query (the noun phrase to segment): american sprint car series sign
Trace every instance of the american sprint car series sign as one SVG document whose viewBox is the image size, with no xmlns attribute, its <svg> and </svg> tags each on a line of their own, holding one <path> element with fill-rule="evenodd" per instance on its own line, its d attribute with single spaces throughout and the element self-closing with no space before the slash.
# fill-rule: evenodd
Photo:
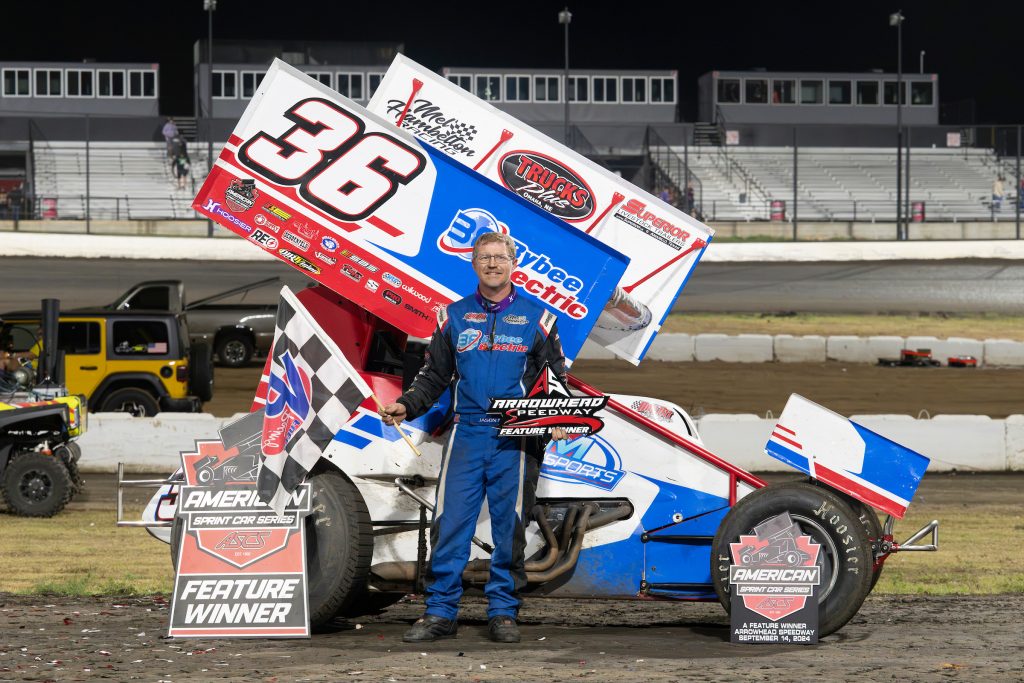
<svg viewBox="0 0 1024 683">
<path fill-rule="evenodd" d="M 446 154 L 571 225 L 629 257 L 631 262 L 591 333 L 591 339 L 603 345 L 622 358 L 638 365 L 714 234 L 712 229 L 487 103 L 402 55 L 398 54 L 367 107 Z"/>
<path fill-rule="evenodd" d="M 412 336 L 431 336 L 438 308 L 473 292 L 478 281 L 471 267 L 472 242 L 483 231 L 510 233 L 517 246 L 518 265 L 511 279 L 522 291 L 558 315 L 560 334 L 566 358 L 575 358 L 627 267 L 628 258 L 607 245 L 573 229 L 544 210 L 511 193 L 279 60 L 274 61 L 193 203 L 193 208 Z"/>
</svg>

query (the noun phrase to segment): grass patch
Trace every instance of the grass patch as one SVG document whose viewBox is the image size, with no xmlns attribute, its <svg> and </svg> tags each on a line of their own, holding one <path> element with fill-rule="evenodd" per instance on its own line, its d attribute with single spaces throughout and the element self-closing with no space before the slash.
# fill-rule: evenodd
<svg viewBox="0 0 1024 683">
<path fill-rule="evenodd" d="M 173 586 L 173 575 L 167 546 L 153 538 L 142 528 L 116 528 L 114 511 L 101 510 L 72 510 L 48 519 L 25 518 L 4 514 L 0 525 L 0 592 L 78 596 L 98 594 L 107 595 L 128 595 L 170 592 Z"/>
<path fill-rule="evenodd" d="M 675 313 L 667 318 L 661 331 L 692 334 L 709 333 L 736 334 L 845 335 L 869 336 L 878 335 L 905 336 L 932 336 L 942 339 L 953 337 L 965 337 L 982 340 L 989 338 L 1024 340 L 1024 318 L 1019 316 L 997 315 L 961 315 L 947 314 L 925 315 L 858 315 L 802 313 L 796 314 L 763 314 Z"/>
</svg>

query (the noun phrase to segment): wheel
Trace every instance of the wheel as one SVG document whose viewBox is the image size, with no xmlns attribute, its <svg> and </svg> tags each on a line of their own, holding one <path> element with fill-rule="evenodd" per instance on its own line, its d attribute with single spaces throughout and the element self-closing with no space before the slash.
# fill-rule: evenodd
<svg viewBox="0 0 1024 683">
<path fill-rule="evenodd" d="M 136 417 L 150 417 L 156 415 L 159 410 L 157 400 L 145 390 L 136 388 L 123 388 L 114 391 L 107 395 L 98 409 L 98 412 L 126 412 Z"/>
<path fill-rule="evenodd" d="M 324 470 L 310 477 L 312 513 L 305 517 L 306 549 L 310 620 L 312 628 L 324 624 L 352 607 L 364 592 L 372 557 L 373 543 L 372 526 L 366 505 L 356 487 L 335 470 Z M 183 529 L 181 518 L 176 518 L 172 530 L 170 551 L 172 563 L 176 568 Z"/>
<path fill-rule="evenodd" d="M 0 487 L 5 503 L 11 511 L 18 515 L 32 517 L 50 517 L 61 511 L 73 494 L 73 483 L 61 458 L 37 452 L 23 452 L 12 458 L 4 471 Z"/>
<path fill-rule="evenodd" d="M 230 332 L 222 335 L 217 342 L 216 351 L 220 364 L 227 367 L 241 367 L 247 365 L 253 357 L 254 346 L 248 335 L 240 332 Z"/>
<path fill-rule="evenodd" d="M 81 450 L 77 443 L 70 442 L 53 449 L 54 455 L 59 456 L 67 471 L 72 485 L 72 497 L 80 491 L 84 485 L 84 481 L 79 474 L 78 461 L 81 456 Z"/>
<path fill-rule="evenodd" d="M 741 499 L 724 519 L 714 539 L 712 550 L 712 578 L 718 598 L 728 612 L 731 608 L 729 574 L 731 560 L 729 544 L 738 541 L 740 535 L 752 534 L 755 526 L 783 512 L 788 512 L 804 534 L 822 546 L 817 562 L 821 568 L 821 583 L 818 594 L 820 608 L 819 637 L 826 636 L 838 630 L 855 615 L 870 590 L 872 577 L 872 555 L 870 541 L 863 525 L 857 515 L 841 496 L 829 489 L 801 482 L 793 482 L 765 487 Z"/>
<path fill-rule="evenodd" d="M 213 396 L 214 374 L 213 363 L 209 344 L 199 342 L 190 347 L 189 390 L 190 394 L 196 396 L 203 402 L 209 402 Z"/>
</svg>

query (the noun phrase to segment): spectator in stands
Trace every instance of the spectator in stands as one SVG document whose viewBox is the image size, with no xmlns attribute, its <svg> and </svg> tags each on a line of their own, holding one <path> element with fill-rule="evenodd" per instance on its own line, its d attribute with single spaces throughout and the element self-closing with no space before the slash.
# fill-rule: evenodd
<svg viewBox="0 0 1024 683">
<path fill-rule="evenodd" d="M 179 136 L 179 132 L 173 118 L 169 117 L 164 125 L 162 129 L 162 134 L 165 140 L 167 148 L 167 155 L 169 159 L 174 159 L 174 140 Z"/>
<path fill-rule="evenodd" d="M 992 206 L 995 211 L 1000 211 L 1003 200 L 1005 195 L 1004 180 L 1003 176 L 999 175 L 993 183 L 992 190 Z"/>
<path fill-rule="evenodd" d="M 663 187 L 658 194 L 658 198 L 662 200 L 662 201 L 666 203 L 670 203 L 670 191 L 668 187 Z"/>
<path fill-rule="evenodd" d="M 1024 209 L 1024 176 L 1020 180 L 1018 191 L 1018 203 L 1021 209 Z"/>
<path fill-rule="evenodd" d="M 8 208 L 7 203 L 8 199 L 6 190 L 2 187 L 0 187 L 0 219 L 6 219 L 8 214 Z"/>
<path fill-rule="evenodd" d="M 7 196 L 7 205 L 10 210 L 13 220 L 18 221 L 20 214 L 24 197 L 24 193 L 21 184 L 11 190 Z"/>
<path fill-rule="evenodd" d="M 182 143 L 178 148 L 172 163 L 174 175 L 177 180 L 177 189 L 182 190 L 187 189 L 187 180 L 189 176 L 190 168 L 190 160 L 187 151 L 187 146 Z"/>
<path fill-rule="evenodd" d="M 695 207 L 695 194 L 692 181 L 687 183 L 685 199 L 685 205 L 684 209 L 687 214 L 692 215 Z"/>
</svg>

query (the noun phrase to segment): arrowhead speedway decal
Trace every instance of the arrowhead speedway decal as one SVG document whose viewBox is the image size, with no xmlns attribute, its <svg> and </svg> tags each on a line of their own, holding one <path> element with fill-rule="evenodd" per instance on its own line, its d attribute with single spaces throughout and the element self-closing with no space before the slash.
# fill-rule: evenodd
<svg viewBox="0 0 1024 683">
<path fill-rule="evenodd" d="M 499 436 L 515 437 L 524 436 L 547 436 L 555 427 L 562 427 L 569 435 L 584 436 L 597 434 L 604 426 L 603 420 L 594 415 L 605 406 L 609 397 L 572 396 L 564 383 L 554 373 L 546 363 L 526 398 L 513 399 L 493 399 L 487 413 L 500 415 Z"/>
</svg>

